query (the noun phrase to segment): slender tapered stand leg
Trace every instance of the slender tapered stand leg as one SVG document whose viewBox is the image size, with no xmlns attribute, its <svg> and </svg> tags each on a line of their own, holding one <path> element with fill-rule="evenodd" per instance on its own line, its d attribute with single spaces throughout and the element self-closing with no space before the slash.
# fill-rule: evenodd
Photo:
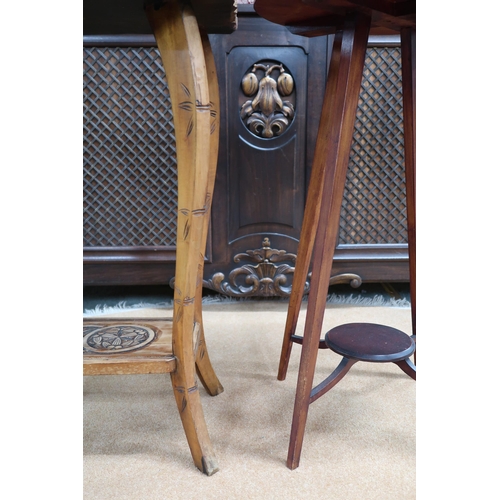
<svg viewBox="0 0 500 500">
<path fill-rule="evenodd" d="M 330 197 L 333 178 L 333 172 L 325 158 L 329 153 L 326 146 L 331 137 L 332 116 L 324 111 L 321 116 L 316 146 L 301 232 L 297 254 L 297 258 L 292 285 L 292 289 L 290 297 L 278 372 L 278 380 L 285 380 L 293 344 L 292 337 L 295 333 L 303 297 L 305 285 L 313 252 L 316 233 L 318 226 L 323 196 Z M 340 62 L 340 52 L 341 40 L 338 35 L 334 42 L 338 47 L 333 50 L 325 92 L 324 107 L 332 106 L 338 80 L 333 73 L 338 70 L 338 66 Z"/>
<path fill-rule="evenodd" d="M 291 293 L 289 303 L 278 373 L 278 380 L 285 380 L 293 343 L 291 338 L 295 333 L 311 259 L 316 232 L 318 227 L 321 204 L 324 194 L 325 180 L 326 174 L 330 176 L 328 180 L 331 186 L 332 171 L 327 168 L 328 163 L 325 159 L 329 153 L 325 148 L 331 136 L 331 124 L 332 116 L 324 111 L 321 116 L 312 169 L 310 184 L 308 190 L 304 215 L 299 243 Z M 339 46 L 333 50 L 325 92 L 324 107 L 333 107 L 333 97 L 336 92 L 337 78 L 334 72 L 338 70 L 341 38 L 337 37 L 334 43 Z"/>
<path fill-rule="evenodd" d="M 287 464 L 290 469 L 295 469 L 299 464 L 321 332 L 333 256 L 337 238 L 343 194 L 359 96 L 370 23 L 370 17 L 358 13 L 346 16 L 343 31 L 336 33 L 327 87 L 329 92 L 325 95 L 316 149 L 314 162 L 324 164 L 325 172 L 322 184 L 314 187 L 319 195 L 319 219 L 316 214 L 303 223 L 316 223 L 318 228 L 304 228 L 303 232 L 309 232 L 314 239 L 314 250 L 311 281 L 298 378 Z M 312 250 L 307 242 L 305 257 L 298 255 L 302 266 L 306 267 Z M 308 193 L 309 198 L 315 195 Z M 306 271 L 301 267 L 302 274 Z M 305 237 L 301 233 L 301 240 Z"/>
<path fill-rule="evenodd" d="M 416 335 L 416 200 L 415 177 L 416 153 L 416 33 L 414 28 L 402 28 L 401 33 L 402 71 L 403 91 L 404 142 L 405 150 L 405 170 L 408 240 L 410 271 L 410 292 L 412 316 L 412 325 L 413 335 Z"/>
<path fill-rule="evenodd" d="M 197 380 L 193 336 L 199 332 L 199 328 L 195 328 L 195 304 L 203 262 L 206 223 L 211 197 L 208 187 L 209 177 L 209 163 L 211 119 L 210 93 L 203 45 L 196 19 L 191 7 L 186 3 L 179 0 L 167 0 L 163 2 L 146 3 L 146 12 L 158 45 L 167 77 L 174 119 L 178 172 L 178 207 L 173 330 L 173 352 L 177 360 L 177 369 L 170 375 L 181 419 L 195 465 L 207 475 L 213 474 L 218 468 L 203 414 Z"/>
</svg>

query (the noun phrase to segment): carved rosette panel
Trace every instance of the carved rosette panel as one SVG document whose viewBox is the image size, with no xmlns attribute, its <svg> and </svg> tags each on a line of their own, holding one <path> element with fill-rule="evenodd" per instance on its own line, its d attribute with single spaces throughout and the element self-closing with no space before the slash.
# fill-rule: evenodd
<svg viewBox="0 0 500 500">
<path fill-rule="evenodd" d="M 83 347 L 84 353 L 93 354 L 110 354 L 136 350 L 143 348 L 151 343 L 160 334 L 159 330 L 153 327 L 134 325 L 114 325 L 110 326 L 88 325 L 84 326 L 83 335 Z"/>
<path fill-rule="evenodd" d="M 260 62 L 253 65 L 243 77 L 241 83 L 241 89 L 245 99 L 240 109 L 240 116 L 244 124 L 254 135 L 264 138 L 272 138 L 281 135 L 291 123 L 295 114 L 295 82 L 290 73 L 284 68 L 283 64 L 270 62 Z"/>
<path fill-rule="evenodd" d="M 237 254 L 233 259 L 235 263 L 247 262 L 230 272 L 227 280 L 222 272 L 215 273 L 210 279 L 203 281 L 203 285 L 224 295 L 235 297 L 249 297 L 253 296 L 266 297 L 278 296 L 283 297 L 289 297 L 291 292 L 291 286 L 295 269 L 296 255 L 285 251 L 271 248 L 270 239 L 266 237 L 263 241 L 261 249 L 248 250 L 244 253 Z M 355 288 L 360 286 L 362 282 L 361 277 L 355 274 L 347 273 L 330 277 L 330 285 L 348 283 Z M 310 274 L 305 284 L 304 293 L 308 293 L 310 286 Z"/>
</svg>

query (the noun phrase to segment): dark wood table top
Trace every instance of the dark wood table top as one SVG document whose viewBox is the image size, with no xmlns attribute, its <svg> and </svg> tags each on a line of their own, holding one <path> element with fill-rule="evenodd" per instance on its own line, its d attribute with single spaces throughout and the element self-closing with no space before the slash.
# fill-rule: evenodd
<svg viewBox="0 0 500 500">
<path fill-rule="evenodd" d="M 255 0 L 255 11 L 262 17 L 274 23 L 286 26 L 292 33 L 305 36 L 319 36 L 333 33 L 342 27 L 345 16 L 351 12 L 359 11 L 371 16 L 371 33 L 385 35 L 398 33 L 402 27 L 416 28 L 416 0 Z"/>
<path fill-rule="evenodd" d="M 151 28 L 144 12 L 143 4 L 145 0 L 83 0 L 83 35 L 111 35 L 134 34 L 152 34 Z M 235 0 L 190 0 L 199 25 L 208 33 L 224 34 L 233 32 L 237 27 L 237 10 Z"/>
</svg>

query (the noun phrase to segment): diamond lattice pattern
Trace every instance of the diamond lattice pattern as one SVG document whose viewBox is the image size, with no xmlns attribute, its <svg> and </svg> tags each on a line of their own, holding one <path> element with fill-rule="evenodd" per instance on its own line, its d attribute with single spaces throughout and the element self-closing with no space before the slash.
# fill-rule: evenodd
<svg viewBox="0 0 500 500">
<path fill-rule="evenodd" d="M 396 47 L 374 48 L 367 49 L 365 66 L 346 183 L 342 207 L 339 237 L 339 244 L 378 244 L 407 243 L 404 167 L 404 155 L 400 48 Z"/>
<path fill-rule="evenodd" d="M 85 47 L 84 52 L 84 211 L 83 235 L 84 247 L 156 246 L 175 246 L 176 229 L 177 185 L 175 142 L 170 100 L 160 56 L 156 48 L 113 48 Z"/>
</svg>

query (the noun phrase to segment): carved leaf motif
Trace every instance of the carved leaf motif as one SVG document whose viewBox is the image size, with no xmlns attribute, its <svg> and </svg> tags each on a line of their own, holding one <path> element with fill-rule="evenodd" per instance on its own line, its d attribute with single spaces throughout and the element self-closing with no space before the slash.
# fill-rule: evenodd
<svg viewBox="0 0 500 500">
<path fill-rule="evenodd" d="M 292 104 L 287 101 L 283 101 L 283 111 L 284 115 L 289 117 L 291 120 L 293 117 L 295 112 Z"/>
<path fill-rule="evenodd" d="M 240 111 L 240 116 L 250 131 L 259 137 L 270 138 L 281 135 L 290 124 L 295 113 L 293 104 L 289 101 L 283 101 L 282 96 L 289 96 L 294 91 L 294 84 L 292 76 L 284 71 L 283 64 L 275 65 L 255 64 L 251 72 L 246 74 L 242 80 L 242 91 L 247 96 L 256 96 L 242 104 Z M 277 82 L 271 75 L 274 70 L 279 70 L 280 74 Z M 255 71 L 265 71 L 264 75 L 259 81 Z"/>
<path fill-rule="evenodd" d="M 180 108 L 186 111 L 192 111 L 193 107 L 193 104 L 189 101 L 184 101 L 179 104 L 179 108 Z"/>
<path fill-rule="evenodd" d="M 186 137 L 189 137 L 194 127 L 194 123 L 192 117 L 191 117 L 188 123 L 186 131 Z"/>
<path fill-rule="evenodd" d="M 184 224 L 183 239 L 186 240 L 188 238 L 190 230 L 190 226 L 189 221 L 190 220 L 186 221 L 185 226 Z"/>
<path fill-rule="evenodd" d="M 248 118 L 247 123 L 248 128 L 255 134 L 268 138 L 281 135 L 289 124 L 289 120 L 284 116 L 280 114 L 276 115 L 266 116 L 262 114 L 256 113 Z"/>
</svg>

